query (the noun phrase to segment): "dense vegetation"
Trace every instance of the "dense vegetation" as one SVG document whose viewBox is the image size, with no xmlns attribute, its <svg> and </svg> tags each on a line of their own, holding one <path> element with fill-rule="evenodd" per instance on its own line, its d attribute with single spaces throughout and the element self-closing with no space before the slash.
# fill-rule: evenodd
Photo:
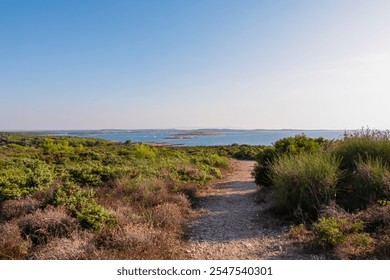
<svg viewBox="0 0 390 280">
<path fill-rule="evenodd" d="M 0 133 L 0 259 L 170 259 L 181 258 L 182 226 L 191 211 L 191 204 L 198 191 L 206 188 L 211 181 L 222 177 L 229 164 L 228 157 L 258 160 L 253 173 L 257 184 L 275 200 L 274 212 L 294 222 L 290 229 L 290 237 L 314 250 L 325 252 L 332 258 L 390 258 L 390 136 L 386 132 L 363 130 L 345 136 L 343 140 L 329 141 L 322 138 L 313 139 L 302 135 L 281 139 L 269 147 L 260 146 L 238 145 L 215 147 L 160 147 L 137 143 L 117 143 L 96 139 L 65 137 L 47 137 L 17 133 Z"/>
<path fill-rule="evenodd" d="M 300 225 L 291 227 L 291 236 L 305 242 L 315 244 L 336 258 L 390 258 L 390 138 L 388 132 L 374 131 L 368 129 L 345 135 L 343 140 L 330 142 L 323 139 L 310 139 L 303 135 L 282 139 L 259 153 L 254 173 L 257 184 L 272 190 L 276 197 L 275 211 L 298 221 Z"/>
<path fill-rule="evenodd" d="M 190 210 L 191 201 L 197 191 L 207 185 L 211 180 L 222 177 L 222 171 L 229 167 L 227 157 L 234 157 L 242 159 L 252 159 L 263 147 L 233 145 L 224 147 L 155 147 L 140 143 L 117 143 L 94 139 L 63 137 L 47 137 L 16 133 L 0 133 L 0 258 L 9 259 L 69 259 L 80 258 L 84 259 L 139 258 L 157 259 L 162 258 L 179 258 L 182 222 Z"/>
</svg>

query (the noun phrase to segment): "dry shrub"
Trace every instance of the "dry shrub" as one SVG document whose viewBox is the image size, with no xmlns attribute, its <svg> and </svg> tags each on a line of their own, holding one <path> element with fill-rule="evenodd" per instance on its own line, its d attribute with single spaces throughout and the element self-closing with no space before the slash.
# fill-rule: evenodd
<svg viewBox="0 0 390 280">
<path fill-rule="evenodd" d="M 347 236 L 346 237 L 344 242 L 340 245 L 335 248 L 334 252 L 338 259 L 360 259 L 365 258 L 373 253 L 375 248 L 375 244 L 374 239 L 370 237 L 368 233 L 354 233 Z"/>
<path fill-rule="evenodd" d="M 118 226 L 114 228 L 106 228 L 97 233 L 94 237 L 93 242 L 97 249 L 107 249 L 115 251 L 116 250 L 122 250 L 120 249 L 126 250 L 127 248 L 131 248 L 132 242 L 130 235 L 130 231 L 131 225 L 127 226 Z"/>
<path fill-rule="evenodd" d="M 84 259 L 89 252 L 94 250 L 91 248 L 90 241 L 94 235 L 90 232 L 85 231 L 81 232 L 74 231 L 69 238 L 60 238 L 56 237 L 52 239 L 46 244 L 42 246 L 37 246 L 34 251 L 30 255 L 30 259 L 45 260 L 71 260 Z"/>
<path fill-rule="evenodd" d="M 387 231 L 383 233 L 380 238 L 377 239 L 377 242 L 374 255 L 375 255 L 375 257 L 379 259 L 390 260 L 390 231 Z"/>
<path fill-rule="evenodd" d="M 188 181 L 192 180 L 201 176 L 201 174 L 200 170 L 193 165 L 187 164 L 178 164 L 176 167 L 179 176 L 182 181 Z"/>
<path fill-rule="evenodd" d="M 164 181 L 159 179 L 149 179 L 139 183 L 139 184 L 131 194 L 135 201 L 140 202 L 145 206 L 149 207 L 163 203 L 169 194 L 167 187 Z"/>
<path fill-rule="evenodd" d="M 179 192 L 183 194 L 188 199 L 191 204 L 194 204 L 197 200 L 197 194 L 198 188 L 192 183 L 188 184 L 186 184 L 179 187 Z"/>
<path fill-rule="evenodd" d="M 359 211 L 358 217 L 365 222 L 365 230 L 366 232 L 375 233 L 379 233 L 382 231 L 386 230 L 390 230 L 390 204 L 381 205 L 375 204 L 370 206 L 365 210 L 360 212 Z"/>
<path fill-rule="evenodd" d="M 183 217 L 179 206 L 175 204 L 169 203 L 164 203 L 153 208 L 151 212 L 152 216 L 153 224 L 158 227 L 159 227 L 175 232 L 180 232 L 181 230 L 181 226 L 183 222 Z"/>
<path fill-rule="evenodd" d="M 131 205 L 127 205 L 123 202 L 121 202 L 121 203 L 114 206 L 114 208 L 111 208 L 111 206 L 105 206 L 107 209 L 111 214 L 112 215 L 116 217 L 118 226 L 119 225 L 124 225 L 135 222 L 142 222 L 143 220 L 142 215 L 138 215 Z"/>
<path fill-rule="evenodd" d="M 305 241 L 313 239 L 313 235 L 312 232 L 309 231 L 304 224 L 300 224 L 298 225 L 291 225 L 289 231 L 289 238 L 300 241 Z"/>
<path fill-rule="evenodd" d="M 29 248 L 31 247 L 31 242 L 27 241 L 22 238 L 18 227 L 16 223 L 12 223 L 8 222 L 9 223 L 0 224 L 0 259 L 10 259 L 8 260 L 17 259 L 24 259 L 27 257 Z"/>
<path fill-rule="evenodd" d="M 166 197 L 166 198 L 164 202 L 167 203 L 169 203 L 177 205 L 181 210 L 190 209 L 191 207 L 190 203 L 188 199 L 185 195 L 180 193 L 176 194 L 177 193 L 173 194 L 173 193 Z"/>
<path fill-rule="evenodd" d="M 156 259 L 181 259 L 181 242 L 177 235 L 160 229 L 155 229 L 151 228 L 146 225 L 139 225 L 133 226 L 129 225 L 124 227 L 104 230 L 97 234 L 94 240 L 95 251 L 85 258 L 94 259 L 102 259 L 106 260 L 113 259 L 127 259 L 138 260 L 147 259 L 151 260 Z"/>
<path fill-rule="evenodd" d="M 125 182 L 127 182 L 128 181 L 126 176 L 126 180 L 124 179 L 118 179 L 110 182 L 99 188 L 94 189 L 95 193 L 95 196 L 99 204 L 106 208 L 114 208 L 114 210 L 117 206 L 121 206 L 123 201 L 123 196 L 124 198 L 126 194 L 125 187 Z"/>
<path fill-rule="evenodd" d="M 68 215 L 64 207 L 54 207 L 50 206 L 44 210 L 39 210 L 32 214 L 26 216 L 20 219 L 18 223 L 23 239 L 30 239 L 34 245 L 46 244 L 49 241 L 55 237 L 69 237 L 71 233 L 77 229 L 78 225 L 77 221 L 73 218 Z"/>
<path fill-rule="evenodd" d="M 366 210 L 362 211 L 358 214 L 359 218 L 365 222 L 364 231 L 370 233 L 375 239 L 375 249 L 373 254 L 376 258 L 383 259 L 390 259 L 390 206 L 389 202 L 385 202 L 381 204 L 376 204 L 369 206 Z"/>
<path fill-rule="evenodd" d="M 7 200 L 2 203 L 0 207 L 0 220 L 10 220 L 25 215 L 30 214 L 37 210 L 40 206 L 40 202 L 38 200 L 31 198 L 27 198 L 23 199 L 13 199 Z"/>
<path fill-rule="evenodd" d="M 168 202 L 174 203 L 179 205 L 183 207 L 189 207 L 189 203 L 185 196 L 181 194 L 170 191 L 170 182 L 165 180 L 159 179 L 148 179 L 140 182 L 128 189 L 127 193 L 127 197 L 131 198 L 132 202 L 136 202 L 143 206 L 147 207 L 151 207 Z"/>
<path fill-rule="evenodd" d="M 337 205 L 334 201 L 331 201 L 328 205 L 323 205 L 319 213 L 319 216 L 325 218 L 330 218 L 332 217 L 336 219 L 336 220 L 340 220 L 344 219 L 352 221 L 358 219 L 352 214 L 347 212 L 342 208 Z"/>
</svg>

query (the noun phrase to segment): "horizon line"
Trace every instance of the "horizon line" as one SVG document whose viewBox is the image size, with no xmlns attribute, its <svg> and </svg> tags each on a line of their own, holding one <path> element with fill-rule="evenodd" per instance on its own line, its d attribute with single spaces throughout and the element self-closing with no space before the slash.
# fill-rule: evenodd
<svg viewBox="0 0 390 280">
<path fill-rule="evenodd" d="M 76 131 L 130 131 L 153 130 L 179 130 L 177 131 L 184 130 L 190 131 L 203 130 L 228 130 L 235 131 L 233 130 L 256 131 L 355 131 L 357 130 L 368 129 L 364 127 L 359 128 L 342 128 L 344 129 L 338 128 L 110 128 L 88 129 L 85 128 L 81 129 L 22 129 L 14 129 L 10 130 L 8 129 L 4 130 L 0 129 L 0 132 L 47 132 Z M 389 130 L 387 129 L 375 129 L 367 128 L 373 130 Z"/>
</svg>

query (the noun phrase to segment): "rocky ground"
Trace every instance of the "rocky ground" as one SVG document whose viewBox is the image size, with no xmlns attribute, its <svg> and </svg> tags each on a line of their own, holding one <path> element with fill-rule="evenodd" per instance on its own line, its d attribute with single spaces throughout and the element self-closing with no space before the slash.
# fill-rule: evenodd
<svg viewBox="0 0 390 280">
<path fill-rule="evenodd" d="M 266 192 L 259 192 L 251 175 L 255 162 L 232 160 L 230 173 L 226 176 L 224 180 L 205 192 L 200 194 L 196 209 L 196 217 L 187 225 L 186 230 L 187 241 L 184 249 L 187 259 L 212 260 L 224 259 L 319 259 L 323 257 L 305 252 L 304 247 L 289 237 L 289 225 L 279 220 L 268 211 L 271 204 L 270 197 Z"/>
</svg>

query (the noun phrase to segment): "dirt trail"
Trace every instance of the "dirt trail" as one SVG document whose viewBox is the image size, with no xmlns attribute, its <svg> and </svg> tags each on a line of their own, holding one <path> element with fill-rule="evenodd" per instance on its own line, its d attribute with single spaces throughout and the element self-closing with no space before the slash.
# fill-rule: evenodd
<svg viewBox="0 0 390 280">
<path fill-rule="evenodd" d="M 280 223 L 268 213 L 269 203 L 258 197 L 257 188 L 251 175 L 255 163 L 251 161 L 245 161 L 231 160 L 231 171 L 224 180 L 211 189 L 200 195 L 197 210 L 199 217 L 187 225 L 186 233 L 188 240 L 185 248 L 187 259 L 317 259 L 320 257 L 301 253 L 300 246 L 294 245 L 288 237 L 288 226 Z"/>
</svg>

